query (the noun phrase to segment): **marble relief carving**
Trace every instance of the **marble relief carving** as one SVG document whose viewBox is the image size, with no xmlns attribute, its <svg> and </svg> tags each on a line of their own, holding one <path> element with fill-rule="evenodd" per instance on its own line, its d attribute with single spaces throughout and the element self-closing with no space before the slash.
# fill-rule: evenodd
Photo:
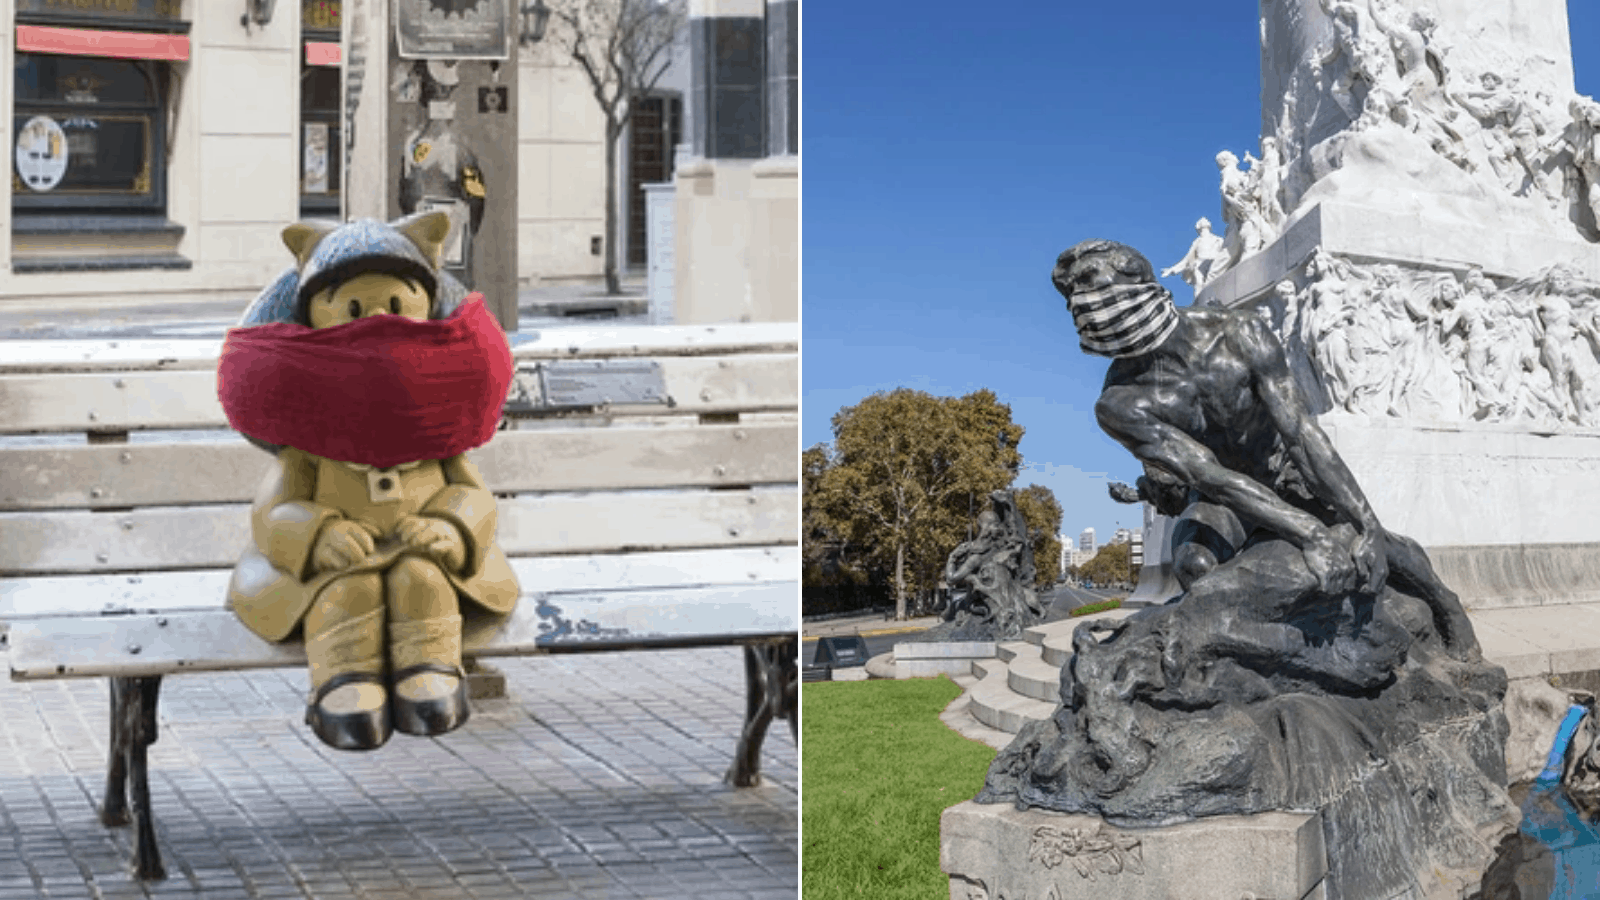
<svg viewBox="0 0 1600 900">
<path fill-rule="evenodd" d="M 1030 861 L 1042 863 L 1049 870 L 1068 862 L 1084 880 L 1095 881 L 1098 875 L 1144 874 L 1142 845 L 1140 839 L 1127 834 L 1106 832 L 1103 826 L 1092 829 L 1066 829 L 1039 825 L 1032 833 L 1029 852 Z"/>
<path fill-rule="evenodd" d="M 1530 278 L 1498 282 L 1477 268 L 1457 271 L 1350 261 L 1320 250 L 1305 263 L 1293 286 L 1280 284 L 1275 291 L 1283 307 L 1278 336 L 1291 351 L 1304 354 L 1327 401 L 1335 411 L 1437 422 L 1522 422 L 1547 426 L 1600 427 L 1600 285 L 1582 281 L 1571 268 L 1555 265 Z"/>
<path fill-rule="evenodd" d="M 1456 35 L 1408 0 L 1318 0 L 1330 35 L 1287 76 L 1275 132 L 1261 137 L 1261 157 L 1224 150 L 1217 157 L 1227 257 L 1209 268 L 1208 281 L 1277 238 L 1302 203 L 1339 190 L 1359 200 L 1368 186 L 1360 177 L 1337 188 L 1318 186 L 1330 173 L 1353 166 L 1376 166 L 1385 171 L 1414 173 L 1428 189 L 1533 214 L 1552 228 L 1592 241 L 1600 240 L 1600 104 L 1561 85 L 1546 72 L 1498 57 L 1488 43 Z M 1330 134 L 1328 120 L 1344 123 Z"/>
</svg>

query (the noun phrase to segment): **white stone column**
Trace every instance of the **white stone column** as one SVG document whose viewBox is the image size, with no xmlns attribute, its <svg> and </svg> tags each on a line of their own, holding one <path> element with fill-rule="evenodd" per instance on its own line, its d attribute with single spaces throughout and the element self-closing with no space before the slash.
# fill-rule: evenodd
<svg viewBox="0 0 1600 900">
<path fill-rule="evenodd" d="M 1600 600 L 1600 483 L 1592 464 L 1600 455 L 1600 413 L 1583 410 L 1585 396 L 1600 411 L 1600 383 L 1557 382 L 1562 345 L 1586 374 L 1600 368 L 1585 342 L 1545 326 L 1565 305 L 1578 312 L 1600 303 L 1600 237 L 1586 226 L 1563 135 L 1575 133 L 1569 103 L 1574 96 L 1565 0 L 1405 0 L 1377 5 L 1342 0 L 1262 0 L 1262 130 L 1283 148 L 1284 218 L 1265 246 L 1205 285 L 1197 302 L 1268 310 L 1316 411 L 1386 527 L 1419 540 L 1470 608 Z M 1478 356 L 1470 360 L 1457 310 L 1464 292 L 1488 301 L 1476 317 Z M 1518 393 L 1500 404 L 1481 385 L 1501 375 Z"/>
</svg>

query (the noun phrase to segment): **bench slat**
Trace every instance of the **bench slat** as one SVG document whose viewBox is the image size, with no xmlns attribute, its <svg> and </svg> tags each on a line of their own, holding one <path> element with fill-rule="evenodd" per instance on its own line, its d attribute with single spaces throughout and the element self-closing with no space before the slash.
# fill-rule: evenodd
<svg viewBox="0 0 1600 900">
<path fill-rule="evenodd" d="M 528 655 L 555 651 L 641 648 L 718 643 L 795 634 L 798 630 L 796 581 L 674 589 L 603 591 L 525 595 L 512 616 L 497 628 L 478 625 L 464 635 L 468 656 Z M 250 633 L 230 612 L 221 610 L 150 615 L 121 615 L 27 620 L 12 625 L 8 658 L 14 680 L 107 676 L 145 676 L 178 672 L 253 669 L 304 665 L 303 647 L 299 643 L 271 644 Z"/>
<path fill-rule="evenodd" d="M 526 495 L 499 502 L 498 536 L 508 556 L 795 544 L 799 541 L 799 498 L 791 486 L 783 489 L 618 492 L 574 495 Z M 54 512 L 0 513 L 0 576 L 217 568 L 233 565 L 249 538 L 249 506 L 232 504 L 185 508 L 153 507 L 127 512 Z"/>
<path fill-rule="evenodd" d="M 227 427 L 227 422 L 217 399 L 215 369 L 197 371 L 0 375 L 0 419 L 7 431 L 79 431 L 93 429 L 145 429 Z M 665 388 L 673 403 L 670 410 L 683 414 L 794 409 L 799 405 L 798 365 L 794 354 L 748 354 L 728 357 L 668 357 L 660 360 Z M 658 414 L 670 408 L 656 404 L 614 408 L 612 412 Z"/>
<path fill-rule="evenodd" d="M 519 339 L 513 348 L 514 358 L 521 360 L 754 352 L 796 352 L 799 329 L 795 323 L 732 323 L 712 326 L 569 326 L 541 331 L 532 340 Z M 0 372 L 122 371 L 144 369 L 214 369 L 223 341 L 216 339 L 121 339 L 117 340 L 24 340 L 0 341 Z"/>
<path fill-rule="evenodd" d="M 469 454 L 493 489 L 500 492 L 554 491 L 715 486 L 798 481 L 797 426 L 791 423 L 766 423 L 649 428 L 561 428 L 500 432 L 491 443 Z M 42 448 L 32 447 L 0 448 L 0 510 L 93 508 L 250 502 L 271 462 L 267 454 L 238 438 L 213 442 L 128 444 Z"/>
<path fill-rule="evenodd" d="M 790 580 L 800 568 L 799 547 L 789 546 L 548 557 L 514 557 L 510 561 L 521 585 L 530 591 L 547 592 L 701 586 L 742 578 L 751 583 Z M 152 572 L 136 575 L 49 576 L 0 580 L 0 631 L 8 621 L 45 617 L 98 614 L 109 609 L 145 610 L 216 609 L 223 607 L 230 569 L 177 572 Z"/>
</svg>

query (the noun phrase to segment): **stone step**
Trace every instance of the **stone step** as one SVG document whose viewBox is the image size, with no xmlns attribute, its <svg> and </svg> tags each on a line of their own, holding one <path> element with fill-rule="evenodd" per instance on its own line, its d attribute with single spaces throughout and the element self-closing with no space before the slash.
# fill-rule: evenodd
<svg viewBox="0 0 1600 900">
<path fill-rule="evenodd" d="M 1073 649 L 1070 632 L 1066 633 L 1048 636 L 1041 647 L 1041 660 L 1059 669 L 1065 667 L 1073 654 Z"/>
<path fill-rule="evenodd" d="M 1037 646 L 1027 641 L 1000 642 L 996 644 L 996 655 L 1002 662 L 1007 662 L 1021 654 L 1030 654 L 1037 655 L 1038 651 Z"/>
<path fill-rule="evenodd" d="M 974 684 L 992 676 L 997 677 L 1004 680 L 1009 668 L 1009 664 L 997 658 L 975 660 L 972 664 L 972 676 Z M 973 685 L 970 684 L 965 686 L 969 691 Z"/>
<path fill-rule="evenodd" d="M 1009 666 L 996 660 L 974 662 L 974 673 L 981 677 L 969 690 L 970 712 L 977 721 L 991 728 L 1014 735 L 1026 722 L 1046 720 L 1054 711 L 1057 704 L 1023 696 L 1013 691 L 1008 683 Z"/>
<path fill-rule="evenodd" d="M 970 706 L 971 694 L 965 692 L 941 712 L 940 719 L 947 727 L 964 737 L 987 745 L 996 750 L 1002 749 L 1010 744 L 1015 736 L 983 724 L 972 716 Z"/>
<path fill-rule="evenodd" d="M 1049 663 L 1036 653 L 1030 656 L 1020 656 L 1008 665 L 1007 682 L 1012 691 L 1029 698 L 1054 703 L 1058 701 L 1061 666 Z"/>
</svg>

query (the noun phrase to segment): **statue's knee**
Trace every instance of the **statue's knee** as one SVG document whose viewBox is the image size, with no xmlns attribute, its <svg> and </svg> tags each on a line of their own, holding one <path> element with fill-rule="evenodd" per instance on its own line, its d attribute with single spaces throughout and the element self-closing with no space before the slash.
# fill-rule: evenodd
<svg viewBox="0 0 1600 900">
<path fill-rule="evenodd" d="M 1193 582 L 1214 569 L 1219 562 L 1215 553 L 1205 546 L 1198 544 L 1184 544 L 1174 549 L 1173 570 L 1182 588 L 1187 591 Z"/>
<path fill-rule="evenodd" d="M 383 602 L 382 579 L 376 573 L 361 573 L 337 578 L 327 584 L 319 594 L 311 612 L 321 620 L 328 623 L 365 614 L 380 608 Z"/>
<path fill-rule="evenodd" d="M 405 596 L 418 593 L 429 594 L 438 593 L 450 589 L 450 584 L 436 563 L 429 560 L 413 556 L 406 556 L 397 562 L 383 577 L 391 596 Z"/>
</svg>

